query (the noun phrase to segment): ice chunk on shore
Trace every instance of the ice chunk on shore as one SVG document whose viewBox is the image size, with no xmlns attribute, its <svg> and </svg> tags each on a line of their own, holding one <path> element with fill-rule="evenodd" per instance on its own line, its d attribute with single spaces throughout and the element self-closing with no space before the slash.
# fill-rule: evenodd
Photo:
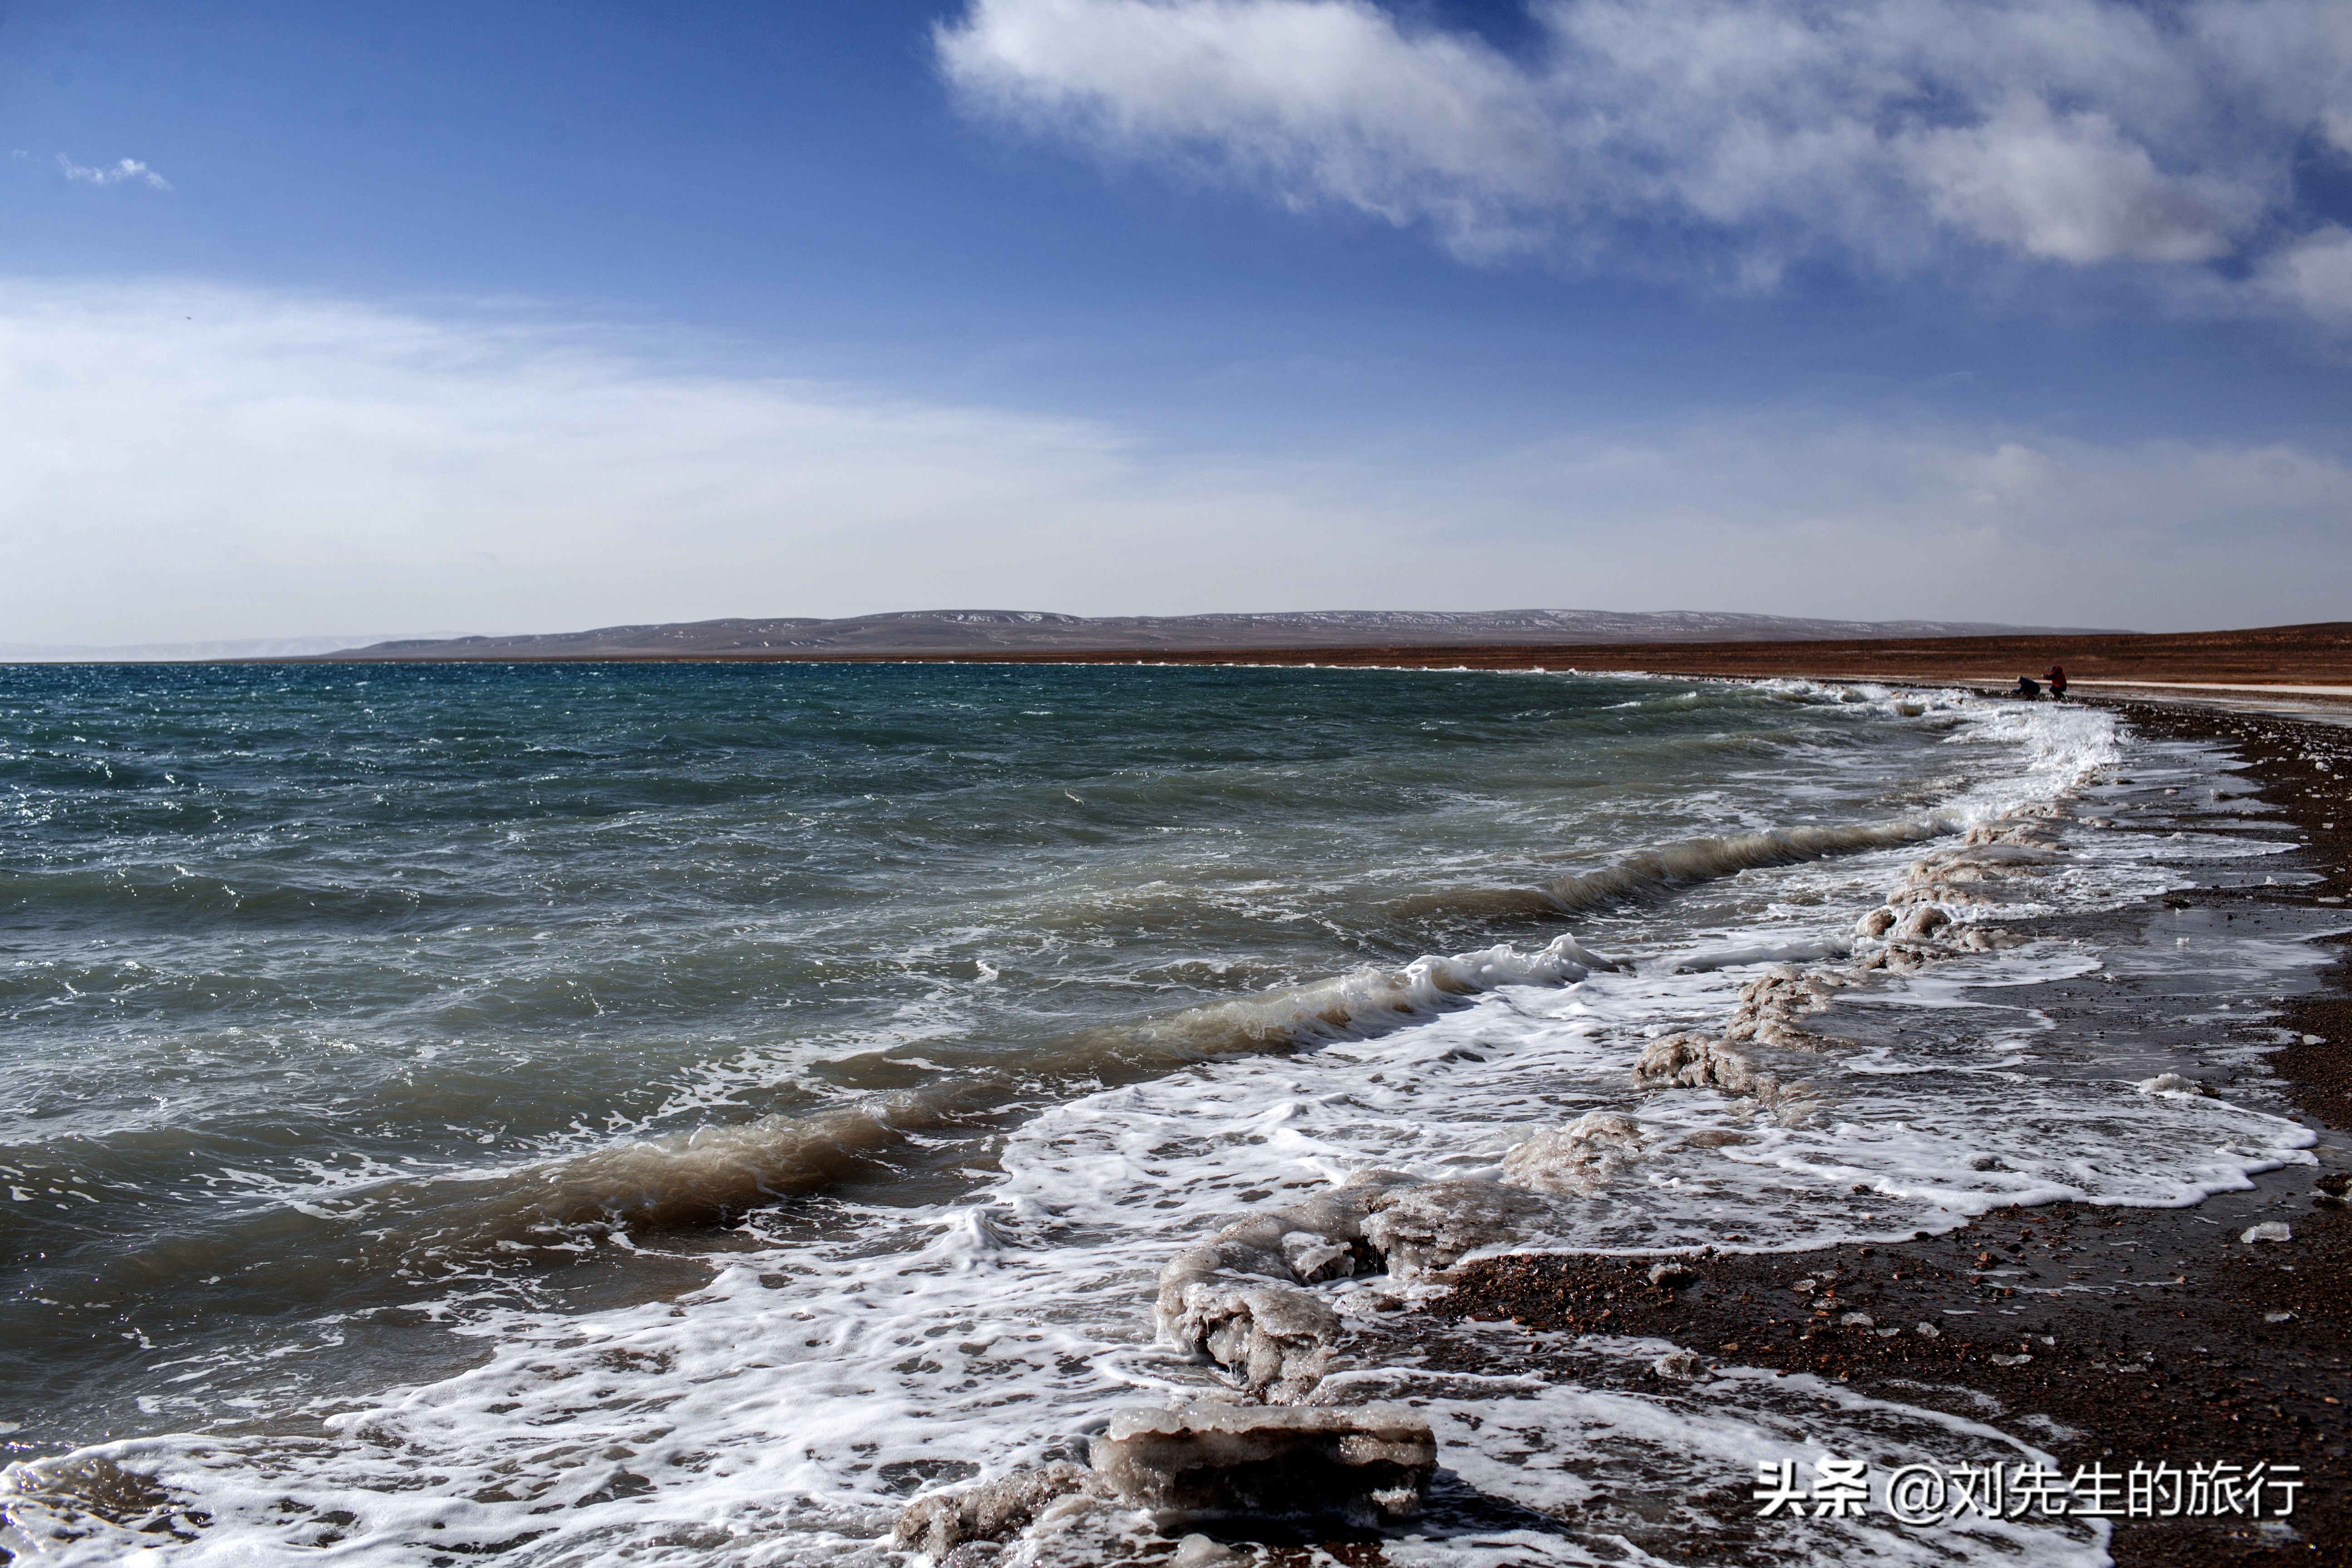
<svg viewBox="0 0 2352 1568">
<path fill-rule="evenodd" d="M 1273 1403 L 1294 1404 L 1311 1392 L 1329 1368 L 1341 1323 L 1332 1310 L 1315 1295 L 1295 1286 L 1270 1282 L 1239 1285 L 1212 1279 L 1184 1285 L 1170 1326 L 1170 1336 L 1185 1348 L 1204 1353 L 1236 1375 L 1249 1394 Z"/>
<path fill-rule="evenodd" d="M 2203 1097 L 2210 1096 L 2212 1091 L 2205 1084 L 2173 1072 L 2168 1072 L 2137 1082 L 2135 1087 L 2138 1093 L 2148 1095 L 2175 1094 Z"/>
<path fill-rule="evenodd" d="M 1173 1568 L 1221 1568 L 1224 1565 L 1241 1563 L 1256 1560 L 1203 1534 L 1191 1532 L 1181 1539 L 1175 1552 L 1169 1560 Z"/>
<path fill-rule="evenodd" d="M 1343 1185 L 1298 1203 L 1244 1217 L 1221 1228 L 1207 1241 L 1181 1250 L 1161 1269 L 1159 1310 L 1161 1330 L 1168 1331 L 1186 1286 L 1213 1279 L 1252 1278 L 1297 1285 L 1354 1272 L 1336 1266 L 1340 1253 L 1353 1258 L 1354 1245 L 1365 1238 L 1364 1221 L 1394 1190 L 1416 1184 L 1417 1179 L 1398 1171 L 1374 1170 L 1358 1173 Z"/>
<path fill-rule="evenodd" d="M 1645 1144 L 1638 1122 L 1627 1115 L 1592 1111 L 1566 1127 L 1543 1130 L 1507 1152 L 1503 1163 L 1503 1181 L 1539 1192 L 1589 1195 L 1606 1185 L 1624 1163 L 1639 1158 Z"/>
<path fill-rule="evenodd" d="M 1827 1007 L 1838 990 L 1854 984 L 1852 974 L 1827 969 L 1801 971 L 1792 966 L 1781 966 L 1742 987 L 1739 1005 L 1727 1021 L 1724 1037 L 1727 1045 L 1753 1041 L 1769 1047 L 1808 1051 L 1820 1049 L 1822 1041 L 1796 1022 L 1801 1016 Z M 1891 942 L 1887 952 L 1896 951 Z"/>
<path fill-rule="evenodd" d="M 1919 940 L 1927 937 L 1937 930 L 1952 923 L 1950 916 L 1934 904 L 1922 904 L 1911 910 L 1893 928 L 1893 935 L 1899 940 Z"/>
<path fill-rule="evenodd" d="M 1385 1256 L 1391 1275 L 1402 1280 L 1415 1280 L 1447 1269 L 1474 1250 L 1519 1240 L 1530 1226 L 1549 1211 L 1541 1199 L 1497 1182 L 1468 1179 L 1419 1184 L 1394 1194 L 1385 1207 L 1364 1222 L 1364 1237 Z"/>
<path fill-rule="evenodd" d="M 1360 1173 L 1334 1190 L 1226 1225 L 1207 1241 L 1181 1251 L 1161 1268 L 1154 1317 L 1162 1338 L 1189 1353 L 1207 1356 L 1234 1373 L 1253 1397 L 1287 1403 L 1305 1396 L 1328 1368 L 1339 1325 L 1328 1308 L 1299 1286 L 1353 1274 L 1358 1247 L 1367 1244 L 1365 1223 L 1373 1209 L 1417 1180 L 1402 1173 L 1377 1170 Z"/>
<path fill-rule="evenodd" d="M 1309 1284 L 1350 1277 L 1355 1271 L 1356 1261 L 1355 1249 L 1343 1241 L 1336 1240 L 1318 1231 L 1294 1230 L 1286 1233 L 1279 1241 L 1286 1259 L 1299 1281 Z"/>
<path fill-rule="evenodd" d="M 1412 1517 L 1423 1510 L 1435 1466 L 1437 1447 L 1427 1418 L 1403 1405 L 1378 1404 L 1349 1407 L 1265 1407 L 1191 1403 L 1166 1409 L 1128 1408 L 1114 1413 L 1107 1435 L 1093 1444 L 1093 1465 L 1126 1503 L 1149 1512 L 1160 1529 L 1218 1519 L 1327 1518 L 1361 1528 L 1376 1528 Z"/>
<path fill-rule="evenodd" d="M 1635 1084 L 1642 1086 L 1715 1087 L 1735 1094 L 1749 1093 L 1756 1088 L 1757 1077 L 1753 1061 L 1723 1042 L 1699 1032 L 1682 1032 L 1652 1041 L 1637 1058 L 1633 1074 Z"/>
<path fill-rule="evenodd" d="M 1037 1469 L 1021 1471 L 989 1483 L 960 1491 L 936 1494 L 910 1504 L 899 1518 L 893 1535 L 896 1545 L 940 1558 L 968 1541 L 1002 1542 L 1032 1523 L 1051 1503 L 1070 1494 L 1091 1489 L 1107 1496 L 1108 1483 L 1081 1465 L 1059 1460 Z"/>
<path fill-rule="evenodd" d="M 1687 1349 L 1678 1349 L 1656 1359 L 1652 1364 L 1653 1371 L 1662 1376 L 1685 1381 L 1696 1380 L 1706 1374 L 1705 1364 L 1696 1353 Z"/>
</svg>

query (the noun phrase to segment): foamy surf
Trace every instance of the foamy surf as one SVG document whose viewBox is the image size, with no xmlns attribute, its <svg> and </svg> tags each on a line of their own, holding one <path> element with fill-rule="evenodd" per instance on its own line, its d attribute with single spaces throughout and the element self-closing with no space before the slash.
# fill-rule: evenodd
<svg viewBox="0 0 2352 1568">
<path fill-rule="evenodd" d="M 884 1562 L 887 1526 L 907 1495 L 1069 1453 L 1116 1405 L 1219 1387 L 1215 1373 L 1155 1340 L 1148 1310 L 1160 1267 L 1232 1216 L 1297 1200 L 1378 1165 L 1436 1180 L 1493 1176 L 1532 1134 L 1598 1111 L 1629 1118 L 1639 1146 L 1510 1245 L 1646 1252 L 1704 1244 L 1788 1248 L 1946 1227 L 1992 1206 L 2055 1200 L 2181 1205 L 2302 1156 L 2304 1130 L 2258 1104 L 2140 1091 L 2146 1064 L 2052 1059 L 2033 987 L 2098 968 L 2104 954 L 2053 941 L 1873 980 L 1872 1005 L 1919 1026 L 1860 1047 L 1756 1052 L 1786 1089 L 1774 1099 L 1633 1084 L 1633 1064 L 1662 1035 L 1722 1026 L 1760 964 L 1850 962 L 1855 921 L 1888 896 L 1922 849 L 2072 789 L 2121 755 L 2105 715 L 1816 687 L 1785 692 L 1790 704 L 1895 726 L 1933 723 L 1950 761 L 1911 780 L 1916 809 L 1831 826 L 1752 820 L 1753 800 L 1703 808 L 1751 816 L 1736 833 L 1672 835 L 1661 848 L 1592 857 L 1626 879 L 1586 904 L 1579 935 L 1459 949 L 1064 1031 L 1002 1067 L 966 1058 L 937 1029 L 862 1068 L 918 1081 L 839 1105 L 558 1152 L 504 1169 L 371 1187 L 376 1215 L 438 1185 L 481 1234 L 572 1226 L 601 1249 L 661 1248 L 661 1226 L 735 1225 L 734 1244 L 701 1289 L 584 1314 L 524 1308 L 477 1275 L 436 1302 L 488 1357 L 467 1371 L 401 1388 L 294 1392 L 260 1424 L 100 1445 L 9 1471 L 16 1549 L 39 1561 L 230 1563 L 318 1551 L 386 1564 L 488 1552 L 518 1564 Z M 1476 1394 L 1425 1388 L 1457 1476 L 1540 1516 L 1576 1500 L 1593 1466 L 1628 1453 L 1646 1486 L 1739 1484 L 1760 1458 L 1828 1452 L 1969 1458 L 2016 1436 L 1732 1370 L 1688 1396 L 1602 1391 L 1563 1363 Z M 2256 858 L 2262 843 L 2123 840 L 2070 825 L 2064 848 L 1991 904 L 1950 907 L 1969 927 L 2126 907 L 2169 883 L 2168 857 Z M 1837 1525 L 1807 1546 L 1809 1561 L 2094 1562 L 2102 1542 L 2087 1531 L 1901 1537 Z M 1573 1539 L 1534 1531 L 1392 1542 L 1393 1561 L 1594 1561 Z M 2221 937 L 2196 957 L 2254 988 L 2298 953 Z M 919 1154 L 953 1200 L 879 1202 L 874 1165 Z M 1847 761 L 1834 754 L 1778 805 L 1789 816 L 1830 800 Z M 157 1426 L 212 1414 L 158 1380 Z M 1318 1287 L 1342 1315 L 1372 1310 L 1361 1279 Z M 1276 921 L 1306 906 L 1292 889 L 1255 893 Z"/>
<path fill-rule="evenodd" d="M 387 1258 L 461 1258 L 529 1237 L 729 1224 L 759 1207 L 824 1192 L 914 1144 L 973 1131 L 1035 1102 L 1041 1088 L 1165 1075 L 1188 1066 L 1255 1053 L 1283 1053 L 1321 1042 L 1377 1037 L 1433 1017 L 1505 985 L 1558 987 L 1616 964 L 1564 934 L 1531 952 L 1505 944 L 1454 955 L 1426 955 L 1397 970 L 1369 970 L 1046 1042 L 1027 1056 L 1022 1074 L 923 1068 L 932 1082 L 806 1114 L 772 1117 L 635 1140 L 501 1170 L 462 1169 L 425 1178 L 379 1169 L 323 1190 L 257 1184 L 264 1210 L 289 1208 L 341 1238 L 365 1237 L 361 1266 L 380 1268 Z M 280 1242 L 287 1224 L 282 1213 L 257 1219 Z M 186 1260 L 188 1268 L 219 1266 L 214 1253 Z"/>
</svg>

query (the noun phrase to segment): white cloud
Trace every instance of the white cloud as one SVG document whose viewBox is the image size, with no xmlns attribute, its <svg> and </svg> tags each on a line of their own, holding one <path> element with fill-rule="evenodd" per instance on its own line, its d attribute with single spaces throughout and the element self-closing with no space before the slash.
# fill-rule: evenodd
<svg viewBox="0 0 2352 1568">
<path fill-rule="evenodd" d="M 2231 251 L 2228 234 L 2248 204 L 2221 182 L 2176 180 L 2160 174 L 2145 148 L 2123 137 L 2106 114 L 2084 111 L 2060 118 L 2037 98 L 2009 103 L 1982 124 L 1918 132 L 1906 139 L 1903 156 L 1935 214 L 1982 238 L 2043 258 L 2086 264 L 2120 257 L 2178 261 L 2208 260 Z"/>
<path fill-rule="evenodd" d="M 2352 327 L 2352 231 L 2332 224 L 2273 254 L 2257 275 L 2253 286 L 2288 306 L 2337 328 Z"/>
<path fill-rule="evenodd" d="M 1310 505 L 1307 485 L 1265 472 L 1236 479 L 1210 464 L 1149 471 L 1130 438 L 1095 423 L 1015 411 L 932 404 L 807 381 L 695 374 L 646 364 L 594 332 L 417 316 L 337 301 L 195 285 L 0 283 L 0 637 L 26 643 L 138 643 L 397 625 L 530 630 L 735 614 L 839 614 L 923 604 L 1069 602 L 1081 590 L 1096 603 L 1212 603 L 1239 559 L 1295 577 L 1342 542 L 1339 513 Z M 1345 541 L 1377 540 L 1379 525 L 1349 524 Z"/>
<path fill-rule="evenodd" d="M 973 108 L 1127 156 L 1169 157 L 1262 185 L 1290 203 L 1340 202 L 1402 224 L 1424 223 L 1465 258 L 1517 252 L 1642 265 L 1713 240 L 1737 277 L 1768 282 L 1791 259 L 1829 253 L 1904 267 L 1958 239 L 2069 264 L 2198 261 L 2263 245 L 2292 200 L 2292 161 L 2315 137 L 2352 146 L 2352 7 L 2331 0 L 2195 0 L 2166 8 L 2102 0 L 1536 0 L 1540 47 L 1512 58 L 1470 35 L 1411 24 L 1365 0 L 976 0 L 936 37 L 943 69 Z"/>
<path fill-rule="evenodd" d="M 125 157 L 110 166 L 88 166 L 76 163 L 68 156 L 61 153 L 57 158 L 58 164 L 67 178 L 103 185 L 130 182 L 142 183 L 153 188 L 167 190 L 172 188 L 168 181 L 140 160 Z"/>
<path fill-rule="evenodd" d="M 1113 613 L 1318 607 L 1679 607 L 2160 626 L 2326 619 L 2352 574 L 2352 471 L 2295 447 L 2060 441 L 2029 432 L 1795 419 L 1713 420 L 1572 434 L 1530 450 L 1369 431 L 1360 448 L 1286 461 L 1166 449 L 1100 423 L 1002 408 L 943 405 L 805 380 L 701 374 L 645 363 L 594 332 L 414 315 L 330 300 L 181 284 L 67 285 L 0 281 L 0 634 L 9 643 L 146 644 L 381 626 L 522 631 L 716 616 L 972 605 Z"/>
</svg>

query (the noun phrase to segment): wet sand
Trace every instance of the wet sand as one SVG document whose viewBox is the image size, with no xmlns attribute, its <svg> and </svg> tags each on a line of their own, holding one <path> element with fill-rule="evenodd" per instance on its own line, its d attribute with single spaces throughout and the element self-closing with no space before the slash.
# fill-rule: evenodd
<svg viewBox="0 0 2352 1568">
<path fill-rule="evenodd" d="M 1516 1324 L 1531 1331 L 1666 1338 L 1716 1361 L 1832 1377 L 1866 1394 L 1984 1420 L 2043 1446 L 2063 1465 L 2213 1462 L 2301 1464 L 2305 1484 L 2288 1532 L 2243 1520 L 2117 1520 L 2113 1552 L 2121 1565 L 2352 1561 L 2352 1215 L 2343 1202 L 2352 1154 L 2352 942 L 2340 936 L 2321 987 L 2239 1027 L 2246 1040 L 2283 1026 L 2297 1041 L 2266 1058 L 2303 1120 L 2321 1132 L 2318 1168 L 2290 1167 L 2263 1178 L 2256 1192 L 2221 1195 L 2188 1210 L 2108 1209 L 2072 1204 L 2000 1212 L 1932 1240 L 1776 1256 L 1719 1254 L 1694 1258 L 1682 1289 L 1650 1283 L 1650 1260 L 1548 1255 L 1499 1258 L 1467 1266 L 1431 1315 L 1451 1324 Z M 2144 732 L 2225 742 L 2305 842 L 2293 867 L 2325 878 L 2302 886 L 2205 887 L 2167 902 L 2221 915 L 2352 896 L 2352 728 L 2254 713 L 2119 702 Z M 2084 988 L 2075 1002 L 2129 1028 L 2132 1003 Z M 2291 1241 L 2249 1245 L 2239 1238 L 2252 1225 L 2275 1219 L 2290 1226 Z M 1423 1347 L 1444 1361 L 1442 1334 Z"/>
</svg>

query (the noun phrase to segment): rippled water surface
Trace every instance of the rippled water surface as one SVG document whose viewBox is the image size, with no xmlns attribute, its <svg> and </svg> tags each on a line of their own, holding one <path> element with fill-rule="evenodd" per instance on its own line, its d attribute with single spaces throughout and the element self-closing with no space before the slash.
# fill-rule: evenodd
<svg viewBox="0 0 2352 1568">
<path fill-rule="evenodd" d="M 1524 674 L 1364 669 L 791 666 L 25 668 L 0 670 L 0 1001 L 10 1071 L 0 1091 L 0 1213 L 13 1276 L 0 1322 L 0 1383 L 20 1453 L 147 1434 L 213 1432 L 242 1443 L 307 1442 L 390 1389 L 466 1386 L 467 1371 L 741 1274 L 759 1312 L 789 1275 L 856 1294 L 873 1257 L 930 1256 L 955 1205 L 989 1192 L 1093 1194 L 1092 1238 L 1057 1264 L 1103 1301 L 1076 1374 L 1141 1300 L 1121 1269 L 1292 1166 L 1250 1167 L 1250 1150 L 1324 1138 L 1301 1168 L 1333 1177 L 1386 1153 L 1482 1147 L 1535 1087 L 1559 1105 L 1619 1100 L 1631 1049 L 1738 984 L 1645 956 L 1646 977 L 1565 991 L 1534 954 L 1562 935 L 1641 955 L 1835 937 L 1917 841 L 2064 787 L 2115 753 L 2104 718 L 1870 690 Z M 855 1500 L 875 1477 L 813 1439 L 793 1496 Z M 1374 1095 L 1345 1054 L 1284 1079 L 1286 1055 L 1396 1036 Z M 1525 1055 L 1447 1088 L 1452 1031 L 1486 1052 L 1518 1038 Z M 504 1449 L 488 1395 L 447 1448 L 459 1467 Z M 1680 1185 L 1641 1223 L 1706 1230 L 1709 1209 Z M 1319 1108 L 1270 1142 L 1259 1108 L 1301 1093 Z M 1497 947 L 1480 964 L 1399 975 L 1417 957 Z M 1164 1123 L 1160 1150 L 1070 1155 Z M 1939 1078 L 1902 1082 L 1930 1110 Z M 373 1543 L 404 1561 L 396 1521 Z"/>
</svg>

